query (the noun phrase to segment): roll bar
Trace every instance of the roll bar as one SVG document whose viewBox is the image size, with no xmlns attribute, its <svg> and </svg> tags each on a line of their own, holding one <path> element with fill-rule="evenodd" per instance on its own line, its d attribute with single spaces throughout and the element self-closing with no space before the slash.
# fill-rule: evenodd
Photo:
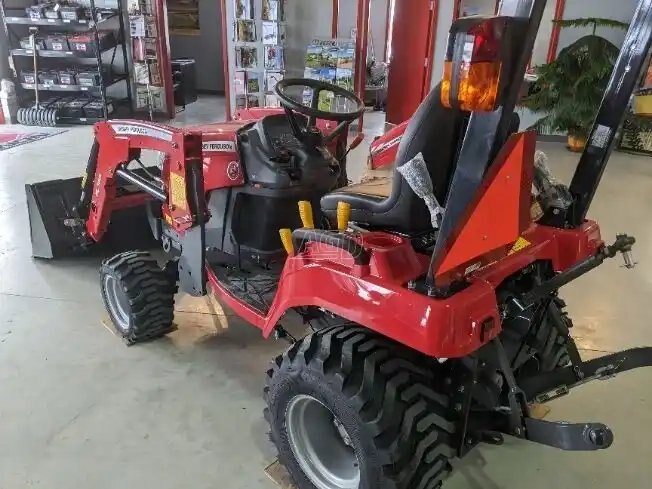
<svg viewBox="0 0 652 489">
<path fill-rule="evenodd" d="M 521 18 L 529 21 L 523 41 L 519 44 L 519 48 L 504 99 L 503 105 L 493 112 L 472 112 L 452 179 L 444 217 L 433 254 L 427 282 L 429 287 L 434 287 L 434 262 L 447 251 L 455 230 L 468 207 L 471 203 L 484 179 L 485 173 L 500 149 L 509 132 L 513 115 L 537 35 L 547 0 L 502 0 L 498 15 Z"/>
<path fill-rule="evenodd" d="M 446 204 L 446 211 L 433 254 L 427 284 L 435 289 L 433 265 L 449 250 L 456 230 L 482 183 L 489 167 L 509 134 L 510 124 L 518 99 L 527 67 L 529 63 L 547 0 L 502 0 L 498 15 L 521 18 L 529 22 L 523 42 L 519 43 L 517 60 L 511 74 L 503 105 L 493 112 L 472 112 L 461 147 Z M 573 200 L 567 209 L 556 209 L 545 214 L 540 223 L 561 228 L 576 228 L 583 224 L 607 163 L 615 144 L 615 136 L 625 116 L 630 99 L 646 63 L 647 56 L 652 46 L 652 0 L 640 0 L 614 69 L 585 148 L 569 188 Z"/>
</svg>

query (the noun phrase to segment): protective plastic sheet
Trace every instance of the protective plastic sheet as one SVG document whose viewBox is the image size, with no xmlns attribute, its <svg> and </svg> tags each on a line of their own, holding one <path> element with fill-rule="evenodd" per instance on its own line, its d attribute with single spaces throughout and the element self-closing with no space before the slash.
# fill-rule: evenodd
<svg viewBox="0 0 652 489">
<path fill-rule="evenodd" d="M 548 165 L 548 159 L 545 153 L 541 151 L 536 151 L 535 158 L 534 187 L 540 201 L 547 206 L 553 206 L 557 208 L 568 208 L 572 203 L 572 197 L 567 186 L 557 180 L 552 174 Z"/>
<path fill-rule="evenodd" d="M 411 188 L 419 198 L 423 199 L 430 212 L 432 225 L 434 229 L 439 229 L 445 210 L 440 204 L 434 194 L 433 184 L 424 159 L 422 153 L 418 153 L 412 160 L 397 168 L 398 171 L 403 177 Z"/>
</svg>

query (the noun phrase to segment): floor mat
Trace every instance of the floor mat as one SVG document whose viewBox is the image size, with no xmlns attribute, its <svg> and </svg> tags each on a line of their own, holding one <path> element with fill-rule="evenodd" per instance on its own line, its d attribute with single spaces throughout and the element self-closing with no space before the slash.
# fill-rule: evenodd
<svg viewBox="0 0 652 489">
<path fill-rule="evenodd" d="M 60 131 L 38 133 L 31 133 L 27 132 L 23 133 L 0 133 L 0 151 L 5 150 L 44 139 L 67 131 L 63 130 Z"/>
</svg>

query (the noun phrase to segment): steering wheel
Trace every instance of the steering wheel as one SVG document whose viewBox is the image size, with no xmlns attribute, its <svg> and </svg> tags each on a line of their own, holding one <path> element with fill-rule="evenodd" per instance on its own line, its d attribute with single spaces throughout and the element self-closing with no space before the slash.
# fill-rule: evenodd
<svg viewBox="0 0 652 489">
<path fill-rule="evenodd" d="M 365 110 L 364 102 L 354 93 L 339 86 L 319 80 L 304 78 L 296 78 L 292 79 L 284 79 L 278 82 L 275 87 L 275 92 L 288 117 L 293 133 L 300 141 L 307 142 L 313 138 L 318 137 L 320 143 L 326 145 L 336 139 L 350 124 L 361 116 Z M 344 100 L 347 111 L 343 112 L 335 112 L 319 110 L 320 93 L 327 91 Z M 319 130 L 316 126 L 317 119 L 327 120 L 340 123 L 328 136 L 322 138 Z M 312 92 L 312 98 L 309 106 L 303 104 L 303 91 L 297 88 L 310 89 Z M 308 117 L 308 124 L 306 128 L 302 129 L 296 118 L 295 112 Z M 294 97 L 288 92 L 292 87 L 299 95 Z M 350 106 L 354 107 L 349 110 Z"/>
</svg>

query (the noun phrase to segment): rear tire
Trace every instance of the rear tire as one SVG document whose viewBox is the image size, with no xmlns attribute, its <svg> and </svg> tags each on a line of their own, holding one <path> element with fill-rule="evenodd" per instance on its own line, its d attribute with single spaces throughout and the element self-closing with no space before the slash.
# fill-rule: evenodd
<svg viewBox="0 0 652 489">
<path fill-rule="evenodd" d="M 420 355 L 363 328 L 348 325 L 329 327 L 305 337 L 276 359 L 268 371 L 264 397 L 267 404 L 264 415 L 271 427 L 270 438 L 279 451 L 279 460 L 288 470 L 299 489 L 359 488 L 364 489 L 437 489 L 452 470 L 448 460 L 453 457 L 452 438 L 454 428 L 449 411 L 449 398 L 436 389 L 436 367 Z"/>
<path fill-rule="evenodd" d="M 516 379 L 524 378 L 541 373 L 549 372 L 555 369 L 568 366 L 571 362 L 568 350 L 567 338 L 561 334 L 555 324 L 562 321 L 567 329 L 571 330 L 573 326 L 572 321 L 564 310 L 566 305 L 563 300 L 555 297 L 549 305 L 546 313 L 531 345 L 533 353 L 530 359 L 515 371 Z"/>
<path fill-rule="evenodd" d="M 570 363 L 570 358 L 568 353 L 567 338 L 561 335 L 555 325 L 557 321 L 562 321 L 569 330 L 573 327 L 572 321 L 564 310 L 566 305 L 562 299 L 555 298 L 550 305 L 545 319 L 546 323 L 539 333 L 538 338 L 542 347 L 538 353 L 538 357 L 540 364 L 540 372 L 548 372 L 560 367 L 567 367 Z"/>
<path fill-rule="evenodd" d="M 165 271 L 160 268 L 155 259 L 147 252 L 132 251 L 119 254 L 103 262 L 100 271 L 102 297 L 116 333 L 120 335 L 128 345 L 155 339 L 175 330 L 173 325 L 174 305 L 174 298 L 177 288 L 176 281 Z"/>
</svg>

